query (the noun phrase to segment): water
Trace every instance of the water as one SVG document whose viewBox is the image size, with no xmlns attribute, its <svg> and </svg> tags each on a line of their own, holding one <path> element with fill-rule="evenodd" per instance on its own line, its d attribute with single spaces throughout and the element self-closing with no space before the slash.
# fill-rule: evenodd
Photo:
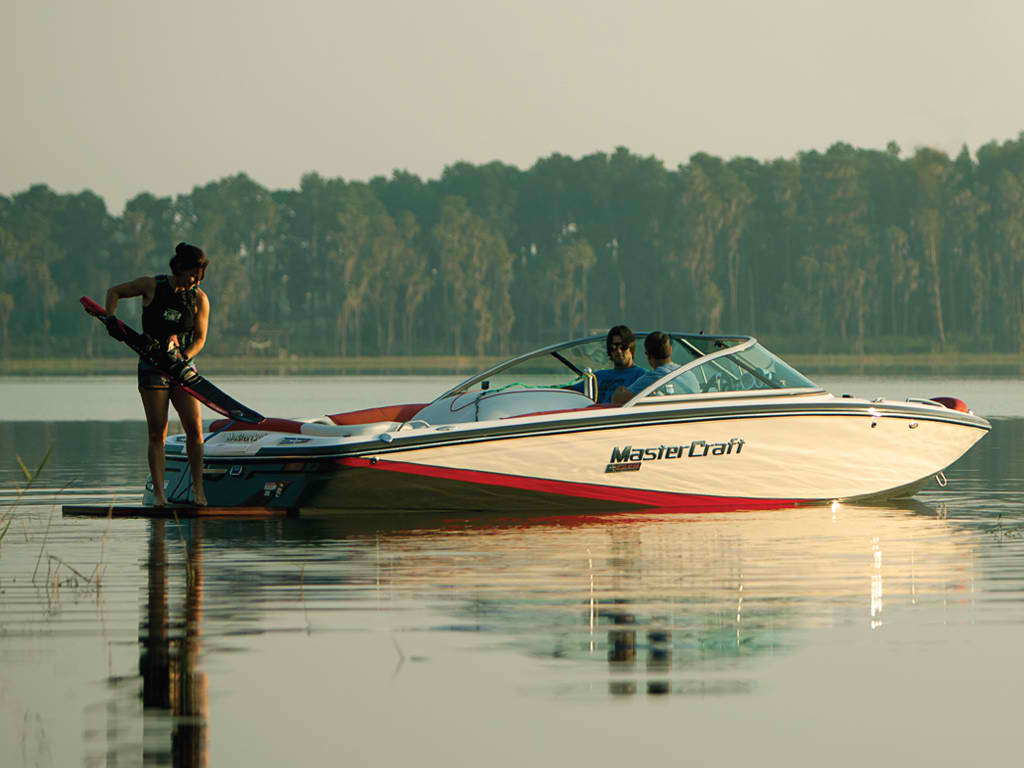
<svg viewBox="0 0 1024 768">
<path fill-rule="evenodd" d="M 0 547 L 0 765 L 497 765 L 737 765 L 990 764 L 1015 757 L 1024 636 L 1024 409 L 1017 380 L 818 377 L 830 390 L 869 396 L 956 395 L 993 420 L 993 432 L 947 473 L 948 487 L 932 486 L 911 502 L 878 506 L 841 505 L 719 515 L 623 514 L 590 517 L 397 515 L 239 521 L 172 521 L 61 519 L 59 503 L 135 502 L 145 476 L 144 431 L 130 379 L 0 379 L 0 513 L 12 521 Z M 225 379 L 217 383 L 247 404 L 273 413 L 307 414 L 428 398 L 448 387 L 452 379 Z M 52 446 L 49 463 L 28 491 L 15 456 L 34 469 Z"/>
</svg>

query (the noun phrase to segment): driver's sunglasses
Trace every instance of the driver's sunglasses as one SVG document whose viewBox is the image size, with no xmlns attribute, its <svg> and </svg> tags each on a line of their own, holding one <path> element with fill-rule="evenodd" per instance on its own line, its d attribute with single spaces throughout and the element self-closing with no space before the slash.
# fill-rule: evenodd
<svg viewBox="0 0 1024 768">
<path fill-rule="evenodd" d="M 626 351 L 630 346 L 628 343 L 620 342 L 617 343 L 613 342 L 608 344 L 608 351 L 610 352 L 616 349 Z"/>
</svg>

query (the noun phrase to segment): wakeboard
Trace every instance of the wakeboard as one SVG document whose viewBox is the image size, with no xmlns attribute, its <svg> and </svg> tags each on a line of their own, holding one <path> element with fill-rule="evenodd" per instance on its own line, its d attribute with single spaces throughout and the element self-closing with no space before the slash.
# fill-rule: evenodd
<svg viewBox="0 0 1024 768">
<path fill-rule="evenodd" d="M 191 395 L 211 409 L 233 420 L 255 424 L 265 420 L 262 415 L 234 399 L 207 380 L 192 367 L 170 354 L 146 334 L 141 334 L 117 319 L 118 323 L 124 332 L 123 342 L 134 351 L 144 360 L 164 373 Z M 107 315 L 103 307 L 84 295 L 80 301 L 87 313 L 106 323 Z"/>
</svg>

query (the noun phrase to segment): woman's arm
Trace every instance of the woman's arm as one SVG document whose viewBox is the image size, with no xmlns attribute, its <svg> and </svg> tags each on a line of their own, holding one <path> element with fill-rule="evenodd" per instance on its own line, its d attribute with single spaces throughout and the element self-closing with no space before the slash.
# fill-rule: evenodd
<svg viewBox="0 0 1024 768">
<path fill-rule="evenodd" d="M 208 324 L 210 312 L 210 304 L 207 296 L 204 291 L 198 288 L 197 292 L 195 324 L 193 330 L 192 341 L 189 347 L 183 351 L 186 358 L 191 359 L 197 355 L 203 348 L 206 340 Z"/>
<path fill-rule="evenodd" d="M 152 301 L 155 291 L 156 280 L 151 276 L 144 276 L 112 287 L 107 291 L 105 301 L 105 311 L 108 316 L 114 316 L 119 299 L 143 296 L 143 305 L 147 306 Z"/>
</svg>

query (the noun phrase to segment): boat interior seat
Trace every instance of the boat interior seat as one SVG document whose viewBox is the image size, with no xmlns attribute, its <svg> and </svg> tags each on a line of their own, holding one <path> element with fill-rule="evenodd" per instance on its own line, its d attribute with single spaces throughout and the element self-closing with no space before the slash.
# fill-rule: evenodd
<svg viewBox="0 0 1024 768">
<path fill-rule="evenodd" d="M 426 407 L 427 403 L 411 403 L 369 408 L 335 414 L 330 414 L 325 417 L 331 423 L 339 425 L 350 425 L 367 424 L 381 422 L 406 422 L 410 420 L 421 410 Z"/>
<path fill-rule="evenodd" d="M 303 424 L 300 434 L 313 436 L 336 437 L 344 437 L 362 435 L 373 435 L 395 431 L 401 427 L 404 422 L 384 421 L 361 424 L 341 425 L 336 424 L 310 423 Z"/>
<path fill-rule="evenodd" d="M 360 435 L 373 435 L 396 431 L 406 424 L 406 422 L 393 421 L 380 421 L 357 424 L 336 424 L 325 417 L 311 419 L 286 419 L 268 418 L 255 425 L 223 419 L 212 423 L 208 429 L 214 433 L 222 431 L 258 431 L 330 437 L 344 437 Z"/>
<path fill-rule="evenodd" d="M 333 425 L 336 423 L 327 416 L 321 416 L 317 417 L 296 419 L 305 424 L 318 424 Z"/>
</svg>

